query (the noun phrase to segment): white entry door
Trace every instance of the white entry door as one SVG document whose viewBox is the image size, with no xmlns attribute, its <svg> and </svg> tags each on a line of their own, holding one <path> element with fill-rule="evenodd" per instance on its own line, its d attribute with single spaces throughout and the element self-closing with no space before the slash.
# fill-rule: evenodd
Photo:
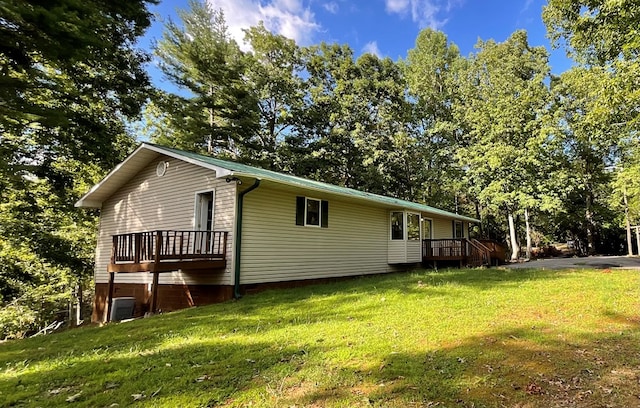
<svg viewBox="0 0 640 408">
<path fill-rule="evenodd" d="M 200 192 L 196 193 L 195 220 L 195 228 L 196 232 L 194 245 L 197 253 L 210 253 L 212 249 L 213 239 L 214 218 L 215 204 L 215 191 L 210 191 Z"/>
</svg>

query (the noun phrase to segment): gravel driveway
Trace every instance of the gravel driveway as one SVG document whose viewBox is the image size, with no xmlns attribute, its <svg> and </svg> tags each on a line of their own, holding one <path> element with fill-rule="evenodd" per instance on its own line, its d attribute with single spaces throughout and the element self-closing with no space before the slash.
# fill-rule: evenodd
<svg viewBox="0 0 640 408">
<path fill-rule="evenodd" d="M 504 267 L 515 269 L 522 268 L 557 269 L 585 268 L 606 269 L 611 268 L 640 269 L 640 257 L 614 256 L 591 256 L 589 257 L 557 258 L 541 259 L 528 262 L 508 264 Z"/>
</svg>

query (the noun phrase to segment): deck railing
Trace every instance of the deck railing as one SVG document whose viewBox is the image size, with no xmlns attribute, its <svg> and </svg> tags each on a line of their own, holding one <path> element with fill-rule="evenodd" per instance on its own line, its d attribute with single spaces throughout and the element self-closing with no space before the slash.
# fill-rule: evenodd
<svg viewBox="0 0 640 408">
<path fill-rule="evenodd" d="M 490 265 L 491 260 L 490 257 L 490 250 L 484 245 L 479 241 L 475 239 L 472 239 L 468 241 L 470 249 L 469 254 L 468 262 L 469 266 L 477 267 L 485 265 Z"/>
<path fill-rule="evenodd" d="M 143 263 L 167 260 L 175 261 L 203 259 L 225 259 L 228 231 L 194 231 L 160 230 L 157 231 L 139 232 L 114 235 L 111 258 L 111 264 L 124 263 Z"/>
<path fill-rule="evenodd" d="M 488 265 L 490 262 L 490 250 L 477 240 L 470 240 L 463 237 L 458 239 L 429 239 L 423 240 L 423 248 L 422 253 L 424 259 L 451 260 L 458 260 L 465 263 L 469 266 L 477 266 Z"/>
<path fill-rule="evenodd" d="M 430 258 L 459 258 L 467 256 L 466 246 L 463 239 L 427 239 L 423 241 L 423 257 Z"/>
</svg>

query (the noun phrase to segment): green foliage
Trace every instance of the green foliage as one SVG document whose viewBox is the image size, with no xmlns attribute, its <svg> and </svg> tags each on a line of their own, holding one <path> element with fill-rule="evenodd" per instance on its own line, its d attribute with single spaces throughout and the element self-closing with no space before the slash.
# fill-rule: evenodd
<svg viewBox="0 0 640 408">
<path fill-rule="evenodd" d="M 550 0 L 543 10 L 542 16 L 551 38 L 557 46 L 562 39 L 568 47 L 568 51 L 581 62 L 599 65 L 605 62 L 620 59 L 637 59 L 640 48 L 640 34 L 637 29 L 640 24 L 640 4 L 636 1 L 582 0 Z"/>
<path fill-rule="evenodd" d="M 257 133 L 258 148 L 253 161 L 259 163 L 265 168 L 280 169 L 282 165 L 280 154 L 276 151 L 282 145 L 287 134 L 292 131 L 296 123 L 296 114 L 301 110 L 303 94 L 303 81 L 300 75 L 303 68 L 302 52 L 294 41 L 283 36 L 270 33 L 261 22 L 258 26 L 252 27 L 245 31 L 245 38 L 251 49 L 249 56 L 249 64 L 245 73 L 246 80 L 250 85 L 257 100 L 260 113 L 260 124 Z"/>
<path fill-rule="evenodd" d="M 36 329 L 56 318 L 56 311 L 65 310 L 74 285 L 87 285 L 91 278 L 95 241 L 96 213 L 76 210 L 74 202 L 109 169 L 119 162 L 132 145 L 132 140 L 125 130 L 124 119 L 134 119 L 146 99 L 150 84 L 142 65 L 148 57 L 133 47 L 135 40 L 150 25 L 150 14 L 146 7 L 151 1 L 83 1 L 58 0 L 53 2 L 11 1 L 0 4 L 0 59 L 2 74 L 0 78 L 0 201 L 0 304 L 2 311 L 0 337 L 23 334 Z"/>
<path fill-rule="evenodd" d="M 421 161 L 417 175 L 422 182 L 421 191 L 424 198 L 429 204 L 443 209 L 454 210 L 454 202 L 465 197 L 467 188 L 460 180 L 463 172 L 456 162 L 455 156 L 461 131 L 459 122 L 454 119 L 452 110 L 459 96 L 458 90 L 457 75 L 463 64 L 463 60 L 456 45 L 448 41 L 446 34 L 428 29 L 419 32 L 415 48 L 409 51 L 406 60 L 401 63 L 407 83 L 407 87 L 410 97 L 415 99 L 413 105 L 412 120 L 416 135 L 416 143 L 414 147 Z"/>
<path fill-rule="evenodd" d="M 160 62 L 160 68 L 167 78 L 181 90 L 180 95 L 157 91 L 153 100 L 155 106 L 148 113 L 153 114 L 151 121 L 157 121 L 153 126 L 163 128 L 159 134 L 153 136 L 152 140 L 158 143 L 201 153 L 211 153 L 236 158 L 250 158 L 258 123 L 258 109 L 256 100 L 244 81 L 243 77 L 248 61 L 247 57 L 229 37 L 223 13 L 219 10 L 215 10 L 208 4 L 193 0 L 189 2 L 190 10 L 178 10 L 182 26 L 170 20 L 166 25 L 164 33 L 155 50 Z"/>
</svg>

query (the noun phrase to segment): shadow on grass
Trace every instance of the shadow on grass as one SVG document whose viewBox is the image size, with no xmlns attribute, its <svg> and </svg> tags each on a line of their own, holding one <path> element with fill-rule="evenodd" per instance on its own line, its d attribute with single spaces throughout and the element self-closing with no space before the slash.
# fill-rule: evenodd
<svg viewBox="0 0 640 408">
<path fill-rule="evenodd" d="M 66 405 L 66 399 L 80 393 L 72 406 L 128 406 L 134 402 L 132 394 L 141 398 L 137 404 L 173 406 L 292 406 L 398 406 L 439 404 L 446 406 L 518 406 L 526 402 L 533 406 L 606 406 L 608 400 L 615 406 L 633 406 L 640 394 L 637 372 L 640 368 L 638 317 L 605 310 L 602 318 L 616 329 L 568 336 L 553 326 L 521 327 L 487 331 L 483 336 L 466 337 L 420 352 L 400 350 L 382 354 L 360 350 L 356 358 L 335 359 L 336 345 L 345 337 L 344 353 L 351 347 L 359 347 L 357 333 L 328 334 L 339 339 L 325 342 L 308 339 L 279 339 L 278 334 L 321 322 L 357 321 L 360 325 L 381 310 L 379 302 L 366 301 L 387 296 L 445 299 L 456 295 L 455 286 L 479 289 L 504 288 L 538 280 L 558 280 L 570 273 L 554 271 L 470 270 L 418 271 L 405 274 L 361 278 L 353 281 L 295 289 L 266 292 L 236 302 L 191 309 L 139 321 L 78 330 L 56 335 L 0 345 L 0 406 L 33 406 Z M 251 333 L 267 334 L 268 341 Z"/>
<path fill-rule="evenodd" d="M 586 333 L 566 340 L 564 335 L 549 328 L 520 328 L 490 333 L 485 336 L 466 338 L 457 345 L 421 353 L 393 353 L 379 363 L 378 368 L 367 371 L 360 386 L 341 388 L 341 394 L 356 394 L 359 389 L 367 389 L 366 399 L 372 406 L 391 407 L 417 406 L 506 407 L 623 407 L 640 406 L 640 354 L 637 349 L 640 342 L 640 328 L 634 316 L 614 316 L 628 324 L 627 329 L 619 332 Z M 306 404 L 325 405 L 327 401 L 324 389 L 307 395 L 302 401 Z M 362 372 L 354 371 L 354 375 Z"/>
</svg>

